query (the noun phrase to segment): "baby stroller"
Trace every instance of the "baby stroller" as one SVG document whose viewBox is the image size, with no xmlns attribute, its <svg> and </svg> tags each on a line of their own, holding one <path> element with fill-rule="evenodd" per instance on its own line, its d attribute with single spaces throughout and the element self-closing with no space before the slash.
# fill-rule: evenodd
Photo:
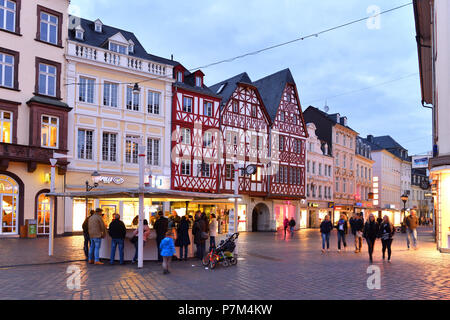
<svg viewBox="0 0 450 320">
<path fill-rule="evenodd" d="M 228 267 L 232 265 L 237 265 L 237 260 L 233 253 L 236 246 L 235 240 L 236 241 L 240 233 L 235 233 L 230 235 L 224 240 L 221 241 L 219 245 L 215 248 L 211 248 L 210 252 L 202 259 L 202 264 L 205 266 L 209 266 L 210 269 L 214 269 L 218 263 L 221 263 L 224 267 Z"/>
</svg>

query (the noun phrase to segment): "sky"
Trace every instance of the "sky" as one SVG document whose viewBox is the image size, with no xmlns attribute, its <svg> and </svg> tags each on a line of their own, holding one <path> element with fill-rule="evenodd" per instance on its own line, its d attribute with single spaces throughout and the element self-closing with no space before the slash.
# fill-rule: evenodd
<svg viewBox="0 0 450 320">
<path fill-rule="evenodd" d="M 245 71 L 253 81 L 289 67 L 297 84 L 303 111 L 311 104 L 323 111 L 326 104 L 330 113 L 338 113 L 348 118 L 348 125 L 363 137 L 389 135 L 409 151 L 410 155 L 423 154 L 431 150 L 431 110 L 421 106 L 420 86 L 413 6 L 409 6 L 381 15 L 377 21 L 365 21 L 268 51 L 231 62 L 203 69 L 206 85 L 212 85 Z M 93 20 L 100 18 L 104 24 L 134 32 L 141 43 L 149 53 L 168 58 L 172 55 L 188 69 L 195 68 L 311 34 L 371 15 L 375 12 L 372 8 L 384 11 L 408 3 L 409 0 L 319 0 L 189 0 L 131 0 L 127 1 L 111 0 L 71 0 L 71 12 L 85 18 Z"/>
</svg>

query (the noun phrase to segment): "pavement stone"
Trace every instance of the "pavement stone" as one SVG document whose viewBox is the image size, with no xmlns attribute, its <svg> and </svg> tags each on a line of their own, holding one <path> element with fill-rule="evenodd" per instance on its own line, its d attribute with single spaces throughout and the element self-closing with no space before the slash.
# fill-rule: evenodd
<svg viewBox="0 0 450 320">
<path fill-rule="evenodd" d="M 419 232 L 419 250 L 406 250 L 405 234 L 396 234 L 393 246 L 392 264 L 381 260 L 381 244 L 378 240 L 375 246 L 374 265 L 379 267 L 381 272 L 381 290 L 371 290 L 367 289 L 367 269 L 370 265 L 367 252 L 367 246 L 363 246 L 363 253 L 353 253 L 353 238 L 350 234 L 347 241 L 349 245 L 346 252 L 337 253 L 337 238 L 334 230 L 330 240 L 332 250 L 325 254 L 320 253 L 321 243 L 319 230 L 303 230 L 296 232 L 293 239 L 284 240 L 281 233 L 241 233 L 239 240 L 239 261 L 237 266 L 226 268 L 220 266 L 213 270 L 206 269 L 197 261 L 173 261 L 171 275 L 163 275 L 160 264 L 156 262 L 144 262 L 144 269 L 137 269 L 136 265 L 127 264 L 123 266 L 106 264 L 102 266 L 90 265 L 84 261 L 83 236 L 61 237 L 55 239 L 55 255 L 48 258 L 48 240 L 44 238 L 34 239 L 0 239 L 0 300 L 16 299 L 51 300 L 69 299 L 80 300 L 169 300 L 178 299 L 201 300 L 215 299 L 226 300 L 249 300 L 272 299 L 277 300 L 308 299 L 398 299 L 402 300 L 419 299 L 450 299 L 450 255 L 438 253 L 432 239 L 431 228 L 422 228 Z M 66 272 L 68 268 L 79 267 L 81 288 L 70 290 L 66 284 L 71 274 Z"/>
</svg>

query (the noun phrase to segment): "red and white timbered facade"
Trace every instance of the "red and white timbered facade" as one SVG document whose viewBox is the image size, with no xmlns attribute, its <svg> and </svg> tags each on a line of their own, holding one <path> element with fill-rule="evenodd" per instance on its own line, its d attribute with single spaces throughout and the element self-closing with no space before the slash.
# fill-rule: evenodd
<svg viewBox="0 0 450 320">
<path fill-rule="evenodd" d="M 175 190 L 198 192 L 219 193 L 219 174 L 220 166 L 219 162 L 221 151 L 220 112 L 220 98 L 212 93 L 203 83 L 203 75 L 201 71 L 191 74 L 185 70 L 183 66 L 179 65 L 174 68 L 174 76 L 177 81 L 173 85 L 172 124 L 171 188 Z"/>
<path fill-rule="evenodd" d="M 224 149 L 223 159 L 221 169 L 221 174 L 220 193 L 234 193 L 234 164 L 236 163 L 241 167 L 245 167 L 249 165 L 257 165 L 257 172 L 251 176 L 246 176 L 239 174 L 239 193 L 254 196 L 266 196 L 268 191 L 267 168 L 269 162 L 269 135 L 270 119 L 264 106 L 261 98 L 256 87 L 248 83 L 239 82 L 235 84 L 229 83 L 228 86 L 234 85 L 234 90 L 227 101 L 223 101 L 224 105 L 221 112 L 221 128 L 223 137 Z"/>
</svg>

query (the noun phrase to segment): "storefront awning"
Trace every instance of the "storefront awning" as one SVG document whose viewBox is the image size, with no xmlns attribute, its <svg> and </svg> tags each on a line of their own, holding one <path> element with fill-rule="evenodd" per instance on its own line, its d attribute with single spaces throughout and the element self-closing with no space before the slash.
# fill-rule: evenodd
<svg viewBox="0 0 450 320">
<path fill-rule="evenodd" d="M 173 190 L 167 189 L 160 189 L 148 187 L 144 188 L 113 188 L 79 192 L 51 193 L 45 194 L 48 196 L 74 198 L 87 198 L 94 199 L 103 198 L 101 199 L 110 198 L 135 198 L 139 197 L 139 194 L 143 193 L 145 198 L 166 198 L 182 200 L 219 200 L 234 198 L 242 198 L 242 195 L 226 194 L 216 194 Z"/>
</svg>

